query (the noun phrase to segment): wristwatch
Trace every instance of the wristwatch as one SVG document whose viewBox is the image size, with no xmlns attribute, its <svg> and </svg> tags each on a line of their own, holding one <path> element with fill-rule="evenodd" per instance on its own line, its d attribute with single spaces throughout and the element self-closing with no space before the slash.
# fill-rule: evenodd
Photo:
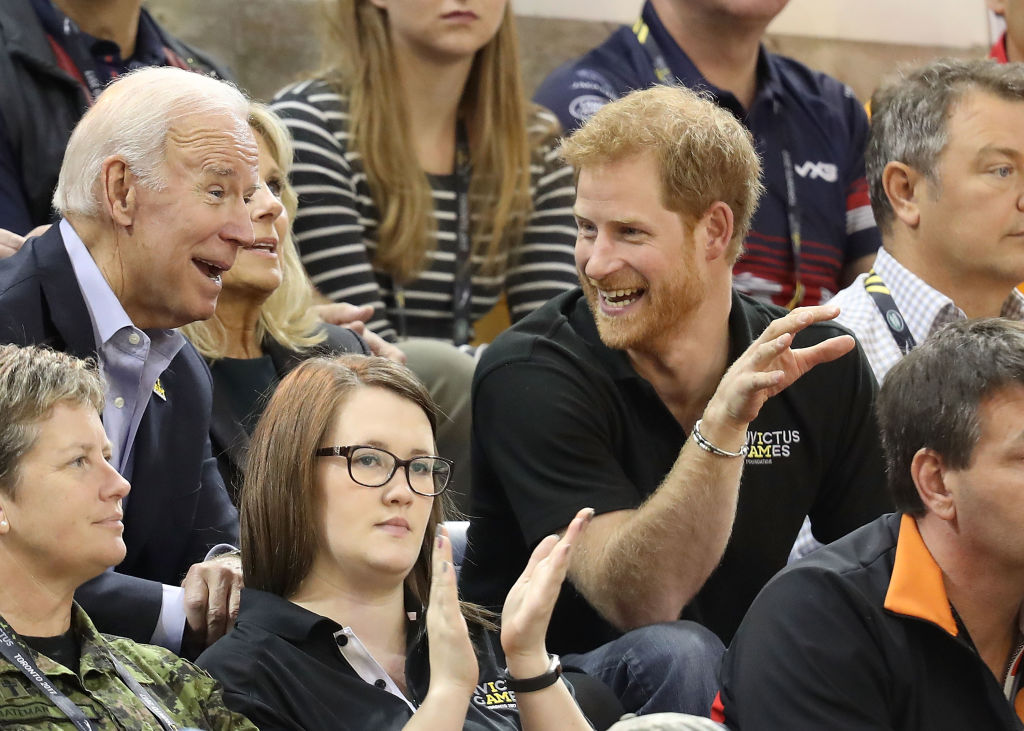
<svg viewBox="0 0 1024 731">
<path fill-rule="evenodd" d="M 548 652 L 549 664 L 544 673 L 530 678 L 518 679 L 512 677 L 507 668 L 503 672 L 509 689 L 517 693 L 532 692 L 546 688 L 554 684 L 562 674 L 562 668 L 559 656 Z"/>
</svg>

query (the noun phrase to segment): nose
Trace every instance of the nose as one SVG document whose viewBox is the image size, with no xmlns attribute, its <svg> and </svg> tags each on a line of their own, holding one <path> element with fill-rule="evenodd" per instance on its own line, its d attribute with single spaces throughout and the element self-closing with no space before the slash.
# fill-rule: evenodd
<svg viewBox="0 0 1024 731">
<path fill-rule="evenodd" d="M 256 192 L 250 202 L 250 219 L 253 224 L 272 224 L 283 212 L 283 205 L 264 183 Z"/>
<path fill-rule="evenodd" d="M 255 241 L 253 223 L 249 208 L 244 199 L 240 197 L 232 203 L 220 232 L 220 238 L 238 247 L 251 247 Z"/>
<path fill-rule="evenodd" d="M 398 466 L 391 478 L 383 487 L 383 493 L 382 498 L 386 503 L 393 504 L 408 504 L 412 502 L 416 495 L 412 490 L 407 475 L 406 468 Z"/>
<path fill-rule="evenodd" d="M 584 274 L 595 280 L 600 280 L 621 269 L 621 262 L 616 251 L 615 244 L 599 230 L 596 236 L 590 241 L 586 242 L 585 258 L 579 262 L 582 266 L 580 267 Z M 578 244 L 583 243 L 582 238 Z"/>
<path fill-rule="evenodd" d="M 106 461 L 104 468 L 107 472 L 104 483 L 103 494 L 104 497 L 111 500 L 119 500 L 126 496 L 130 491 L 131 487 L 129 482 L 120 474 L 112 464 Z"/>
</svg>

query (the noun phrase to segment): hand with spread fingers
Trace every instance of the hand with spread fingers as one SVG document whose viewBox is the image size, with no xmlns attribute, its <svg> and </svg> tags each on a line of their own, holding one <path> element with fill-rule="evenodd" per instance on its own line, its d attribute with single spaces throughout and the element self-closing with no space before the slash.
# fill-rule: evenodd
<svg viewBox="0 0 1024 731">
<path fill-rule="evenodd" d="M 839 314 L 839 307 L 827 305 L 798 308 L 772 322 L 764 331 L 731 366 L 723 377 L 704 413 L 704 421 L 716 430 L 715 437 L 721 438 L 722 442 L 706 433 L 716 444 L 728 444 L 744 438 L 747 425 L 756 417 L 767 399 L 779 393 L 817 365 L 834 360 L 851 351 L 855 345 L 853 336 L 840 335 L 805 348 L 792 348 L 795 335 L 812 324 L 831 320 Z"/>
<path fill-rule="evenodd" d="M 238 614 L 243 583 L 240 557 L 235 554 L 225 554 L 201 563 L 194 564 L 189 570 L 183 582 L 186 622 L 182 645 L 182 655 L 193 658 L 230 630 Z"/>
</svg>

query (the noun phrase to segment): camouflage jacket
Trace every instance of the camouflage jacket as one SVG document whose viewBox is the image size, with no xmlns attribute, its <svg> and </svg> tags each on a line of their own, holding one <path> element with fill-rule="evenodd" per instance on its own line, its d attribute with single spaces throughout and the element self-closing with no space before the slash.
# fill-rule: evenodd
<svg viewBox="0 0 1024 731">
<path fill-rule="evenodd" d="M 221 686 L 202 670 L 165 649 L 99 633 L 83 610 L 76 603 L 72 612 L 72 626 L 81 644 L 81 656 L 78 674 L 42 655 L 32 652 L 36 664 L 58 690 L 67 696 L 81 709 L 97 731 L 147 731 L 160 728 L 157 720 L 140 700 L 122 682 L 109 659 L 112 651 L 138 681 L 167 709 L 171 718 L 183 728 L 191 727 L 215 731 L 231 729 L 256 729 L 246 718 L 231 711 L 223 704 Z M 17 668 L 0 655 L 0 729 L 74 730 L 74 724 Z"/>
</svg>

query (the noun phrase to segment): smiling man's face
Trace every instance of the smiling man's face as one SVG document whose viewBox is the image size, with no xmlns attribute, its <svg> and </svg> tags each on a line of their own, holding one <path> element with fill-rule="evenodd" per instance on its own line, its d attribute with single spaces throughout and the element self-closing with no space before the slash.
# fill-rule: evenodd
<svg viewBox="0 0 1024 731">
<path fill-rule="evenodd" d="M 701 262 L 695 254 L 692 232 L 678 213 L 663 207 L 659 167 L 651 154 L 638 154 L 605 164 L 583 168 L 580 172 L 574 209 L 578 226 L 575 254 L 580 279 L 602 340 L 607 346 L 618 349 L 646 349 L 657 346 L 676 324 L 701 304 L 707 291 L 707 281 Z"/>
<path fill-rule="evenodd" d="M 136 185 L 134 189 L 135 216 L 130 229 L 131 242 L 121 242 L 115 256 L 119 257 L 120 281 L 109 282 L 135 325 L 141 328 L 170 328 L 209 318 L 213 314 L 221 288 L 221 273 L 232 266 L 239 246 L 251 246 L 254 239 L 247 202 L 255 192 L 258 178 L 256 142 L 247 124 L 225 114 L 193 115 L 173 124 L 168 134 L 164 166 L 166 185 L 159 191 Z"/>
</svg>

